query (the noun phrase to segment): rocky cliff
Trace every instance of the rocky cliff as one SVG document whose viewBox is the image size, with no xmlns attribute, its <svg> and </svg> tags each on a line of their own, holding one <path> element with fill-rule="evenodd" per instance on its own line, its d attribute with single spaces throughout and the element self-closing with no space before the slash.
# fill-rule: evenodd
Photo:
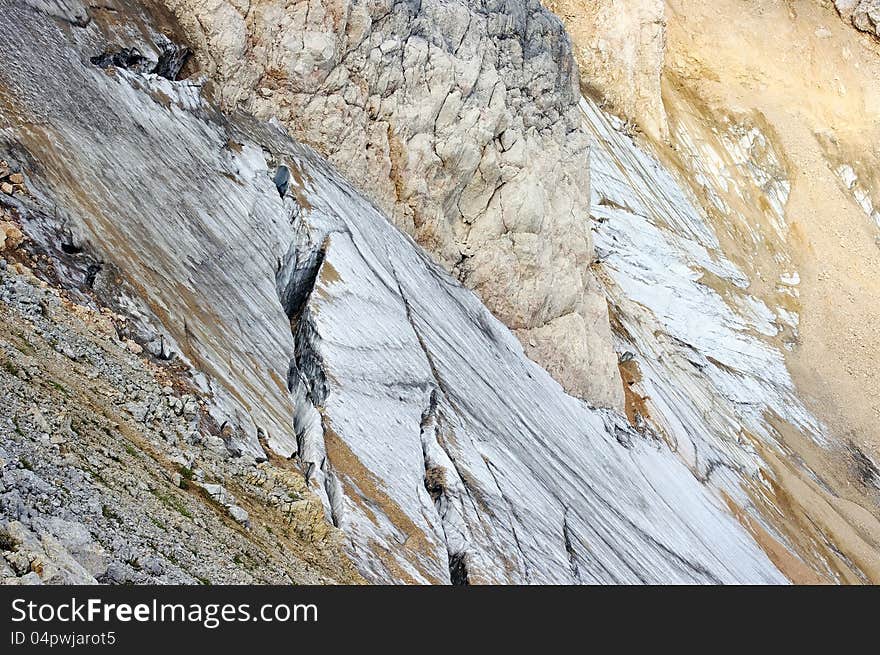
<svg viewBox="0 0 880 655">
<path fill-rule="evenodd" d="M 175 34 L 144 8 L 120 14 L 95 12 L 84 27 L 73 12 L 47 12 L 26 3 L 6 3 L 2 29 L 10 43 L 3 64 L 4 148 L 24 172 L 26 193 L 15 192 L 4 201 L 35 249 L 49 256 L 53 273 L 76 299 L 115 307 L 128 317 L 120 337 L 134 339 L 157 366 L 176 366 L 205 404 L 222 463 L 172 432 L 168 438 L 211 501 L 207 510 L 241 523 L 237 534 L 264 534 L 277 523 L 257 519 L 223 466 L 242 467 L 246 480 L 290 461 L 324 505 L 327 519 L 344 531 L 348 555 L 368 580 L 401 582 L 778 581 L 783 578 L 745 531 L 650 431 L 636 431 L 620 416 L 572 397 L 526 356 L 519 342 L 474 296 L 427 257 L 319 157 L 274 128 L 242 115 L 221 115 L 194 80 L 172 80 L 155 73 Z M 50 463 L 35 457 L 54 445 L 40 446 L 34 430 L 13 431 L 20 412 L 7 417 L 6 435 L 21 469 L 48 476 Z M 62 512 L 24 499 L 9 516 L 37 535 L 44 519 Z M 155 491 L 173 505 L 179 500 L 182 478 L 173 476 Z M 23 535 L 5 543 L 13 555 L 29 548 Z M 120 528 L 115 539 L 130 543 L 136 538 Z"/>
<path fill-rule="evenodd" d="M 624 16 L 640 37 L 585 27 L 572 49 L 562 24 L 536 2 L 159 2 L 90 4 L 74 0 L 0 0 L 0 182 L 3 186 L 2 343 L 0 442 L 3 576 L 12 582 L 344 582 L 453 583 L 860 582 L 877 580 L 879 468 L 865 440 L 842 438 L 804 389 L 792 356 L 805 330 L 801 303 L 812 278 L 789 243 L 791 198 L 800 191 L 791 155 L 765 113 L 709 110 L 689 66 L 713 62 L 681 26 L 704 15 L 695 8 L 661 22 L 648 2 L 562 16 L 567 21 Z M 855 160 L 839 187 L 870 198 L 871 175 Z M 594 62 L 595 37 L 641 45 Z M 616 97 L 609 89 L 626 78 L 641 90 Z M 623 122 L 604 110 L 645 109 Z M 848 153 L 839 140 L 822 140 L 825 152 Z M 573 52 L 594 66 L 578 75 Z M 647 137 L 633 137 L 632 125 L 652 125 Z M 834 29 L 867 40 L 835 17 Z M 612 76 L 617 61 L 629 62 L 625 77 Z M 658 50 L 665 63 L 654 84 Z"/>
<path fill-rule="evenodd" d="M 313 0 L 291 3 L 260 0 L 247 3 L 171 0 L 204 69 L 214 79 L 222 108 L 244 108 L 261 118 L 277 117 L 297 139 L 316 148 L 460 281 L 477 292 L 489 309 L 516 333 L 529 356 L 546 368 L 569 392 L 600 406 L 622 407 L 622 391 L 611 346 L 605 303 L 590 270 L 593 253 L 584 188 L 588 187 L 587 139 L 578 122 L 578 79 L 568 36 L 558 21 L 535 0 L 456 2 Z"/>
<path fill-rule="evenodd" d="M 835 0 L 834 5 L 843 19 L 850 21 L 856 29 L 874 36 L 880 39 L 880 3 L 876 0 Z"/>
<path fill-rule="evenodd" d="M 661 98 L 660 81 L 665 51 L 666 31 L 665 0 L 629 0 L 622 2 L 603 0 L 546 0 L 543 4 L 561 18 L 572 37 L 584 92 L 608 109 L 624 117 L 655 139 L 662 140 L 668 137 L 665 111 Z"/>
<path fill-rule="evenodd" d="M 625 367 L 628 413 L 660 429 L 699 476 L 715 481 L 749 516 L 782 540 L 824 578 L 840 581 L 875 580 L 880 529 L 875 471 L 877 402 L 874 304 L 859 301 L 874 295 L 873 273 L 877 265 L 876 179 L 872 172 L 876 150 L 878 43 L 840 22 L 831 3 L 670 0 L 665 3 L 666 48 L 653 53 L 656 97 L 665 114 L 667 136 L 631 129 L 643 123 L 638 110 L 611 121 L 588 99 L 584 118 L 597 139 L 591 152 L 593 208 L 600 277 L 606 282 L 618 348 L 633 353 Z M 574 36 L 576 50 L 589 48 L 597 17 L 590 13 L 562 13 Z M 601 101 L 628 90 L 611 80 L 597 90 Z M 607 11 L 622 11 L 629 3 L 607 3 Z M 726 489 L 731 479 L 741 492 Z M 761 488 L 770 479 L 772 491 Z"/>
</svg>

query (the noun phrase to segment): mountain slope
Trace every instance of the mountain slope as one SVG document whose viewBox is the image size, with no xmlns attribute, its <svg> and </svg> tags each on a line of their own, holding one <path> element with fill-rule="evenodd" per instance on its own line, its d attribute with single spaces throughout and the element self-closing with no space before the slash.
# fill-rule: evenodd
<svg viewBox="0 0 880 655">
<path fill-rule="evenodd" d="M 26 234 L 51 257 L 60 280 L 83 302 L 93 296 L 129 317 L 129 333 L 158 362 L 176 360 L 187 367 L 230 458 L 244 465 L 298 466 L 330 517 L 344 532 L 349 556 L 367 580 L 396 582 L 782 582 L 786 580 L 715 493 L 701 484 L 652 430 L 632 428 L 621 415 L 574 398 L 525 355 L 519 341 L 460 283 L 448 275 L 315 153 L 289 139 L 281 130 L 243 116 L 220 114 L 193 80 L 174 81 L 136 68 L 154 66 L 128 54 L 104 69 L 100 55 L 113 43 L 158 57 L 167 50 L 152 13 L 132 6 L 126 15 L 96 17 L 84 28 L 75 11 L 45 13 L 28 3 L 4 1 L 0 29 L 12 46 L 1 53 L 2 149 L 22 164 L 29 193 L 5 198 Z"/>
</svg>

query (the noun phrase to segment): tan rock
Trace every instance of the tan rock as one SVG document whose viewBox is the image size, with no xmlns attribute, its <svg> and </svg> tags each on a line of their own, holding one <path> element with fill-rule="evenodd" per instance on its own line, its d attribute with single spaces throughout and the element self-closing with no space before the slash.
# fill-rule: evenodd
<svg viewBox="0 0 880 655">
<path fill-rule="evenodd" d="M 20 173 L 14 173 L 9 176 L 8 181 L 15 185 L 20 185 L 24 183 L 24 176 Z"/>
<path fill-rule="evenodd" d="M 130 339 L 126 339 L 125 344 L 127 349 L 132 353 L 138 355 L 143 352 L 143 348 L 137 343 Z"/>
<path fill-rule="evenodd" d="M 0 190 L 7 195 L 12 195 L 14 190 L 14 186 L 10 183 L 4 181 L 0 186 Z"/>
<path fill-rule="evenodd" d="M 584 89 L 588 94 L 601 96 L 616 113 L 636 124 L 652 138 L 664 140 L 668 137 L 667 119 L 661 96 L 661 75 L 663 66 L 666 36 L 665 0 L 543 0 L 543 4 L 560 17 L 571 35 Z"/>
<path fill-rule="evenodd" d="M 0 222 L 0 250 L 10 249 L 11 250 L 18 248 L 21 244 L 23 242 L 24 236 L 20 229 L 12 223 L 6 222 Z"/>
</svg>

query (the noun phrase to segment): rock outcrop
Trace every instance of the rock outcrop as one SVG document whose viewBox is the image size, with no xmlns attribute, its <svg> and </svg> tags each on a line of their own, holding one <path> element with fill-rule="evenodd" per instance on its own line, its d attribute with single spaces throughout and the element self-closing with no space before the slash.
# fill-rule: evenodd
<svg viewBox="0 0 880 655">
<path fill-rule="evenodd" d="M 665 0 L 544 0 L 544 4 L 562 19 L 574 42 L 574 49 L 581 74 L 581 83 L 586 94 L 602 101 L 607 109 L 638 126 L 653 139 L 664 140 L 668 135 L 666 116 L 661 97 L 661 79 L 665 50 Z"/>
<path fill-rule="evenodd" d="M 591 184 L 598 276 L 605 285 L 627 391 L 627 417 L 658 429 L 700 478 L 719 488 L 756 536 L 793 580 L 876 581 L 880 531 L 880 492 L 870 472 L 879 451 L 874 425 L 878 422 L 875 305 L 858 300 L 876 295 L 877 244 L 878 209 L 876 80 L 880 71 L 877 45 L 840 22 L 831 3 L 793 3 L 752 0 L 666 0 L 667 49 L 658 75 L 669 134 L 666 139 L 628 129 L 639 120 L 638 110 L 615 121 L 598 108 L 613 103 L 613 87 L 585 100 L 585 126 L 596 138 L 591 150 Z M 576 52 L 590 51 L 592 36 L 578 26 L 595 24 L 595 13 L 580 13 L 568 2 L 562 16 L 572 31 Z M 799 563 L 766 541 L 765 529 L 804 560 Z M 607 3 L 622 11 L 634 3 Z M 637 43 L 640 33 L 634 25 L 630 40 Z M 794 112 L 792 98 L 805 99 Z"/>
<path fill-rule="evenodd" d="M 588 188 L 587 141 L 577 119 L 578 77 L 568 37 L 559 22 L 535 0 L 477 2 L 306 0 L 291 3 L 266 0 L 242 3 L 212 0 L 168 0 L 195 45 L 203 70 L 211 76 L 223 108 L 243 108 L 262 118 L 276 117 L 299 139 L 320 151 L 464 284 L 477 292 L 492 312 L 517 334 L 527 353 L 574 394 L 600 406 L 622 407 L 622 391 L 611 346 L 606 306 L 589 269 L 593 255 L 584 190 Z"/>
<path fill-rule="evenodd" d="M 0 29 L 11 45 L 0 53 L 0 149 L 25 169 L 27 195 L 4 197 L 16 220 L 71 296 L 105 303 L 127 319 L 120 331 L 129 358 L 140 345 L 156 367 L 185 370 L 210 426 L 203 479 L 180 468 L 170 505 L 211 497 L 198 516 L 223 517 L 223 538 L 267 533 L 256 489 L 236 480 L 257 468 L 256 479 L 298 469 L 332 521 L 345 533 L 348 553 L 367 580 L 386 582 L 785 582 L 783 574 L 712 490 L 700 483 L 650 427 L 630 425 L 619 412 L 595 408 L 569 394 L 526 355 L 519 341 L 470 291 L 449 275 L 317 154 L 274 127 L 240 114 L 222 114 L 194 80 L 176 80 L 115 65 L 102 69 L 90 60 L 112 46 L 136 50 L 151 61 L 162 51 L 155 16 L 138 5 L 101 15 L 79 28 L 26 3 L 3 0 Z M 105 447 L 115 455 L 123 442 L 110 425 Z M 271 501 L 272 480 L 257 485 Z M 160 413 L 177 416 L 177 398 Z M 126 580 L 111 567 L 107 580 Z M 185 447 L 172 432 L 170 448 Z"/>
<path fill-rule="evenodd" d="M 858 30 L 870 34 L 875 37 L 880 38 L 880 0 L 835 0 L 834 5 L 842 17 L 851 22 L 854 27 Z"/>
<path fill-rule="evenodd" d="M 232 457 L 217 429 L 205 413 L 206 402 L 189 385 L 184 368 L 150 362 L 138 345 L 119 336 L 127 319 L 106 309 L 73 302 L 69 295 L 35 276 L 52 272 L 45 259 L 29 260 L 29 244 L 13 247 L 7 244 L 0 256 L 0 460 L 0 584 L 191 584 L 322 583 L 363 581 L 343 553 L 341 533 L 325 521 L 321 505 L 297 473 L 250 457 Z M 253 509 L 247 528 L 237 527 L 241 503 Z M 209 494 L 216 486 L 226 490 L 219 502 Z"/>
</svg>

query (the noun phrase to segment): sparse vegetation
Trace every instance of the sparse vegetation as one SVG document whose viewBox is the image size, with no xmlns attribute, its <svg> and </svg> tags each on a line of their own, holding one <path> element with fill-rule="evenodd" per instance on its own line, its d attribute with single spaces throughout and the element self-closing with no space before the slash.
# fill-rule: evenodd
<svg viewBox="0 0 880 655">
<path fill-rule="evenodd" d="M 180 489 L 189 490 L 192 486 L 188 483 L 193 480 L 194 475 L 193 471 L 189 468 L 183 465 L 178 467 L 178 471 L 181 477 L 179 485 Z"/>
<path fill-rule="evenodd" d="M 19 373 L 18 367 L 10 360 L 4 359 L 0 365 L 6 372 L 15 377 L 17 377 Z"/>
<path fill-rule="evenodd" d="M 12 551 L 16 549 L 18 545 L 11 535 L 4 531 L 0 531 L 0 550 L 5 551 Z"/>
<path fill-rule="evenodd" d="M 121 517 L 112 510 L 108 505 L 104 504 L 102 507 L 102 515 L 108 519 L 120 521 Z"/>
<path fill-rule="evenodd" d="M 155 489 L 151 489 L 151 493 L 161 502 L 166 506 L 176 511 L 183 516 L 189 519 L 193 518 L 192 514 L 183 503 L 180 499 L 173 495 L 166 495 Z"/>
<path fill-rule="evenodd" d="M 47 381 L 52 387 L 61 393 L 65 395 L 70 396 L 71 394 L 70 390 L 65 387 L 56 381 L 52 380 Z"/>
</svg>

